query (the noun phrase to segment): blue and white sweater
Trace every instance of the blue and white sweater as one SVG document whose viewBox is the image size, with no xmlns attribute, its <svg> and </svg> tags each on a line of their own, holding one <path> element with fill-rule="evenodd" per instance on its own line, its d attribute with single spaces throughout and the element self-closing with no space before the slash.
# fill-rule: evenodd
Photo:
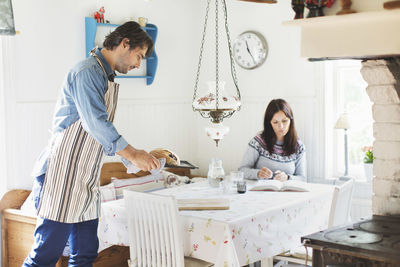
<svg viewBox="0 0 400 267">
<path fill-rule="evenodd" d="M 274 150 L 272 154 L 266 149 L 266 145 L 261 136 L 257 135 L 249 142 L 247 150 L 244 155 L 239 170 L 244 172 L 244 178 L 249 179 L 258 179 L 257 174 L 262 167 L 265 167 L 274 172 L 278 170 L 282 171 L 289 175 L 289 179 L 306 181 L 306 153 L 304 144 L 299 139 L 297 142 L 296 152 L 288 156 L 284 155 L 283 147 L 283 143 L 278 141 L 274 146 Z"/>
</svg>

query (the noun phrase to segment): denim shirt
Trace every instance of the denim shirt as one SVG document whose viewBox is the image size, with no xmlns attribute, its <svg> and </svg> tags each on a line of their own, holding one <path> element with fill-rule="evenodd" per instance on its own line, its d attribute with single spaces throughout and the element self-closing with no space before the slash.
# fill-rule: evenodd
<svg viewBox="0 0 400 267">
<path fill-rule="evenodd" d="M 35 178 L 45 173 L 47 168 L 47 160 L 49 156 L 51 143 L 55 136 L 66 129 L 81 118 L 83 128 L 102 145 L 104 153 L 109 156 L 113 156 L 117 152 L 125 148 L 128 144 L 126 140 L 118 133 L 113 124 L 108 119 L 108 114 L 106 110 L 104 95 L 108 89 L 108 80 L 113 81 L 115 74 L 102 54 L 97 49 L 96 54 L 100 59 L 106 71 L 107 76 L 93 55 L 80 62 L 69 71 L 63 83 L 60 95 L 56 104 L 51 133 L 52 135 L 47 146 L 41 154 L 36 162 L 32 174 Z"/>
</svg>

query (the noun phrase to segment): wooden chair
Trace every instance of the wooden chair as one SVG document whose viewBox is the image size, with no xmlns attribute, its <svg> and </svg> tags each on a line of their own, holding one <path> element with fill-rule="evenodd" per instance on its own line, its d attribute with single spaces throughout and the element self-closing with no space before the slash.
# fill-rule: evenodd
<svg viewBox="0 0 400 267">
<path fill-rule="evenodd" d="M 332 199 L 329 217 L 328 222 L 328 229 L 337 226 L 346 224 L 350 222 L 350 218 L 351 202 L 354 189 L 354 179 L 351 179 L 338 186 L 339 185 L 335 186 Z M 308 251 L 308 256 L 306 255 L 306 251 L 303 245 L 288 252 L 274 257 L 274 260 L 280 261 L 273 267 L 277 267 L 284 266 L 288 263 L 305 264 L 312 267 L 312 257 L 311 250 Z"/>
<path fill-rule="evenodd" d="M 130 248 L 130 254 L 129 267 L 169 266 L 178 267 L 206 267 L 213 266 L 213 264 L 196 259 L 185 257 L 183 251 L 182 231 L 179 225 L 179 216 L 176 201 L 173 196 L 166 196 L 130 191 L 124 191 L 125 204 L 128 215 L 128 225 Z"/>
</svg>

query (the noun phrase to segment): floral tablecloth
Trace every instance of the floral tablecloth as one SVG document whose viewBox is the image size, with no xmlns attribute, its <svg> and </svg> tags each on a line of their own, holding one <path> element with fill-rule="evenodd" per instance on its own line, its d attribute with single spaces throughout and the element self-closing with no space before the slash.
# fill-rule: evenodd
<svg viewBox="0 0 400 267">
<path fill-rule="evenodd" d="M 230 210 L 180 211 L 182 228 L 184 232 L 185 255 L 215 263 L 215 266 L 240 266 L 279 254 L 300 245 L 300 236 L 310 234 L 327 228 L 329 213 L 333 190 L 333 185 L 308 184 L 310 192 L 270 192 L 248 191 L 244 194 L 238 194 L 233 188 L 227 193 L 223 194 L 219 188 L 210 188 L 206 182 L 201 182 L 158 191 L 153 193 L 165 195 L 174 195 L 176 199 L 195 198 L 230 198 Z M 102 214 L 99 225 L 100 251 L 112 245 L 120 245 L 129 246 L 127 223 L 124 199 L 102 203 Z"/>
</svg>

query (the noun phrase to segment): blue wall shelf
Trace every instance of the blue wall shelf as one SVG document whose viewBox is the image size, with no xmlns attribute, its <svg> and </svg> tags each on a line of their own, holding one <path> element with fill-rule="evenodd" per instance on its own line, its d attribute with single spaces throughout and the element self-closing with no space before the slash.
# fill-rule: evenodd
<svg viewBox="0 0 400 267">
<path fill-rule="evenodd" d="M 158 58 L 155 50 L 155 46 L 158 29 L 154 24 L 147 24 L 146 27 L 142 27 L 149 35 L 152 39 L 154 43 L 153 51 L 151 56 L 146 59 L 146 75 L 136 76 L 116 76 L 116 78 L 146 78 L 146 84 L 149 85 L 153 83 L 158 63 Z M 86 49 L 86 56 L 88 57 L 90 52 L 95 46 L 95 40 L 98 27 L 106 27 L 115 28 L 119 26 L 118 24 L 99 23 L 98 24 L 94 18 L 86 17 L 85 20 Z"/>
</svg>

